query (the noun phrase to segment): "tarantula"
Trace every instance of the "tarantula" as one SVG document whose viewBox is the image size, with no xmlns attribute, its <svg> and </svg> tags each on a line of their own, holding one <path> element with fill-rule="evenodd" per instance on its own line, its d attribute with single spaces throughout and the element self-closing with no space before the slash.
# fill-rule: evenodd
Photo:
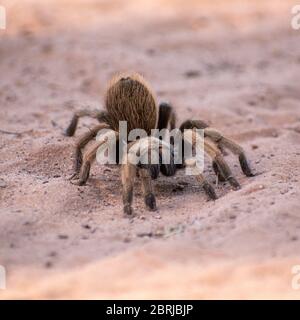
<svg viewBox="0 0 300 320">
<path fill-rule="evenodd" d="M 88 179 L 92 162 L 96 159 L 97 149 L 107 141 L 107 136 L 100 137 L 100 139 L 94 140 L 100 129 L 110 129 L 117 133 L 119 128 L 119 121 L 127 121 L 128 132 L 133 129 L 140 128 L 147 132 L 148 137 L 139 139 L 129 144 L 123 155 L 117 154 L 117 160 L 119 164 L 121 158 L 130 158 L 131 154 L 148 154 L 152 142 L 158 139 L 151 136 L 151 130 L 156 128 L 160 130 L 169 127 L 172 131 L 176 124 L 176 117 L 172 107 L 167 103 L 162 103 L 158 106 L 153 92 L 142 76 L 136 73 L 127 73 L 116 76 L 110 82 L 105 97 L 105 111 L 95 110 L 82 110 L 75 113 L 65 133 L 68 136 L 73 136 L 76 130 L 79 118 L 87 116 L 97 119 L 99 123 L 80 138 L 76 145 L 75 160 L 75 171 L 71 179 L 72 183 L 79 185 L 84 185 Z M 141 177 L 145 205 L 151 210 L 156 210 L 156 202 L 153 190 L 152 180 L 158 177 L 160 172 L 166 176 L 172 176 L 176 174 L 177 169 L 184 167 L 193 167 L 196 163 L 185 158 L 182 165 L 175 164 L 172 143 L 160 145 L 159 152 L 156 156 L 159 160 L 157 164 L 133 164 L 129 161 L 122 163 L 121 173 L 123 189 L 123 205 L 124 215 L 133 216 L 132 204 L 134 181 L 136 176 Z M 252 173 L 243 150 L 238 144 L 223 135 L 215 129 L 210 127 L 204 122 L 200 120 L 187 120 L 181 124 L 180 130 L 193 132 L 197 129 L 204 129 L 204 151 L 212 160 L 212 168 L 220 181 L 228 181 L 235 190 L 241 188 L 223 157 L 224 149 L 228 149 L 233 153 L 238 156 L 241 168 L 245 175 L 251 177 Z M 211 200 L 217 198 L 214 188 L 205 178 L 201 172 L 195 176 Z M 170 154 L 171 163 L 165 164 L 161 161 L 161 153 L 163 149 Z M 192 133 L 185 138 L 191 145 L 195 146 Z M 93 143 L 83 151 L 86 146 L 92 139 Z"/>
</svg>

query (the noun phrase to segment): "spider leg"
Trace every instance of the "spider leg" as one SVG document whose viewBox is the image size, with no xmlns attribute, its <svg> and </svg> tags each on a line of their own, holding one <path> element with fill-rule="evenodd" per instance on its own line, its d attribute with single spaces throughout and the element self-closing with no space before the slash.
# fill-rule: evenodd
<svg viewBox="0 0 300 320">
<path fill-rule="evenodd" d="M 89 178 L 90 170 L 92 164 L 96 158 L 97 153 L 98 149 L 108 141 L 109 137 L 110 134 L 114 134 L 117 135 L 117 132 L 113 131 L 111 131 L 104 134 L 103 134 L 99 140 L 100 141 L 94 141 L 94 143 L 88 147 L 83 156 L 83 159 L 81 167 L 79 173 L 78 178 L 79 179 L 75 181 L 71 181 L 72 184 L 83 186 Z"/>
<path fill-rule="evenodd" d="M 180 127 L 180 130 L 183 132 L 184 129 L 191 129 L 195 128 L 200 129 L 204 129 L 210 126 L 208 124 L 201 120 L 187 120 L 183 122 Z"/>
<path fill-rule="evenodd" d="M 132 207 L 133 195 L 133 191 L 137 170 L 137 166 L 128 162 L 122 165 L 122 171 L 121 178 L 122 176 L 123 194 L 123 211 L 126 216 L 134 216 Z M 156 201 L 155 196 L 153 192 L 153 188 L 151 174 L 147 168 L 139 168 L 139 177 L 141 178 L 144 197 L 144 202 L 148 209 L 152 210 L 156 210 Z"/>
<path fill-rule="evenodd" d="M 220 150 L 212 143 L 211 143 L 206 139 L 204 139 L 204 149 L 206 153 L 210 156 L 218 169 L 219 173 L 220 176 L 230 183 L 230 184 L 235 190 L 240 189 L 240 185 L 233 175 L 230 168 L 229 167 L 224 159 L 222 154 Z"/>
<path fill-rule="evenodd" d="M 140 177 L 142 181 L 142 185 L 144 197 L 144 201 L 146 206 L 151 210 L 155 211 L 157 209 L 156 206 L 156 201 L 153 190 L 153 187 L 151 175 L 149 172 L 149 170 L 145 168 L 140 168 L 139 171 Z"/>
<path fill-rule="evenodd" d="M 214 200 L 218 198 L 213 187 L 206 179 L 202 173 L 203 168 L 199 168 L 197 165 L 197 161 L 196 158 L 190 157 L 192 158 L 185 158 L 187 154 L 183 154 L 185 168 L 186 167 L 191 169 L 193 173 L 192 173 L 203 188 L 208 196 L 210 198 Z M 204 147 L 204 151 L 207 152 L 207 148 L 205 140 L 199 135 L 197 133 L 195 130 L 190 129 L 184 131 L 184 135 L 183 136 L 184 142 L 188 142 L 192 147 L 193 151 L 197 151 L 196 148 L 199 147 L 198 142 L 203 142 Z M 196 139 L 198 138 L 199 140 Z"/>
<path fill-rule="evenodd" d="M 243 148 L 234 141 L 224 136 L 219 132 L 216 130 L 212 128 L 208 128 L 206 129 L 205 130 L 205 136 L 209 137 L 221 147 L 229 149 L 232 153 L 238 156 L 240 165 L 243 172 L 246 176 L 250 177 L 254 176 L 249 165 L 244 151 Z"/>
<path fill-rule="evenodd" d="M 152 179 L 156 178 L 159 172 L 159 151 L 155 149 L 156 145 L 153 142 L 159 144 L 159 140 L 152 137 L 147 137 L 131 143 L 128 147 L 128 152 L 124 156 L 125 158 L 122 162 L 122 174 L 121 172 L 123 188 L 123 210 L 125 215 L 129 216 L 133 215 L 132 205 L 133 197 L 133 190 L 135 178 L 138 172 L 140 179 L 141 177 L 145 205 L 151 210 L 156 210 L 156 202 L 153 190 Z M 139 154 L 139 162 L 135 164 L 134 157 Z M 147 155 L 148 162 L 142 161 Z"/>
<path fill-rule="evenodd" d="M 203 143 L 204 147 L 204 151 L 212 160 L 216 165 L 221 176 L 223 176 L 226 181 L 228 181 L 235 190 L 240 189 L 240 186 L 238 182 L 233 175 L 230 168 L 229 167 L 223 157 L 222 153 L 217 146 L 206 138 L 205 137 Z M 185 139 L 186 139 L 195 147 L 197 138 L 198 139 L 202 139 L 200 136 L 195 130 L 189 129 L 190 130 L 185 130 L 184 135 Z"/>
<path fill-rule="evenodd" d="M 202 173 L 200 172 L 198 172 L 195 176 L 197 180 L 202 187 L 205 191 L 209 198 L 215 200 L 217 199 L 217 196 L 213 187 L 206 179 Z M 196 168 L 196 161 L 193 159 L 186 159 L 185 161 L 185 165 L 188 167 L 192 168 L 194 171 Z"/>
<path fill-rule="evenodd" d="M 209 126 L 207 123 L 201 120 L 187 120 L 181 124 L 180 129 L 183 132 L 184 129 L 192 129 L 194 128 L 207 130 L 205 129 L 209 127 Z M 213 169 L 219 181 L 224 181 L 226 180 L 222 175 L 218 168 L 217 164 L 213 160 L 212 165 Z M 224 156 L 227 155 L 226 150 L 220 145 L 216 146 L 218 147 Z"/>
<path fill-rule="evenodd" d="M 218 181 L 224 182 L 226 180 L 221 173 L 216 162 L 214 161 L 212 161 L 212 167 L 217 177 Z"/>
<path fill-rule="evenodd" d="M 74 113 L 74 114 L 69 125 L 65 131 L 65 135 L 68 136 L 73 136 L 76 130 L 78 123 L 79 118 L 83 117 L 88 116 L 92 118 L 98 119 L 99 122 L 104 122 L 106 121 L 107 113 L 103 111 L 83 109 Z"/>
<path fill-rule="evenodd" d="M 134 183 L 136 175 L 136 165 L 128 162 L 124 164 L 123 163 L 121 173 L 123 189 L 123 211 L 126 216 L 133 216 L 132 204 L 133 198 L 133 191 Z"/>
<path fill-rule="evenodd" d="M 173 130 L 176 126 L 176 115 L 174 111 L 172 106 L 169 103 L 165 102 L 161 102 L 159 106 L 159 111 L 158 120 L 157 129 L 162 130 L 160 129 L 168 128 L 168 126 L 170 126 L 170 130 Z"/>
<path fill-rule="evenodd" d="M 80 170 L 82 163 L 82 151 L 85 146 L 93 139 L 95 138 L 98 132 L 102 129 L 110 128 L 107 124 L 103 123 L 94 127 L 88 132 L 82 135 L 79 139 L 76 144 L 75 151 L 75 166 L 74 173 L 71 177 L 70 180 L 77 176 Z"/>
<path fill-rule="evenodd" d="M 172 145 L 173 144 L 168 144 L 162 141 L 160 146 L 159 149 L 159 157 L 160 169 L 161 173 L 165 176 L 172 176 L 176 174 L 177 167 L 176 166 L 175 162 L 174 149 Z M 167 156 L 167 158 L 164 157 Z"/>
<path fill-rule="evenodd" d="M 170 138 L 170 144 L 168 144 L 167 151 L 163 145 L 166 145 L 166 141 L 161 143 L 164 144 L 160 146 L 160 170 L 164 176 L 173 176 L 176 172 L 176 165 L 174 159 L 174 152 L 173 148 L 174 144 L 174 138 L 172 135 Z M 160 130 L 170 128 L 170 130 L 175 129 L 176 125 L 176 115 L 173 108 L 170 104 L 166 102 L 162 102 L 159 106 L 159 114 L 157 128 Z M 163 158 L 162 152 L 166 151 L 170 156 L 170 161 L 167 163 L 164 162 L 162 158 Z M 164 140 L 164 137 L 160 136 L 160 140 Z"/>
</svg>

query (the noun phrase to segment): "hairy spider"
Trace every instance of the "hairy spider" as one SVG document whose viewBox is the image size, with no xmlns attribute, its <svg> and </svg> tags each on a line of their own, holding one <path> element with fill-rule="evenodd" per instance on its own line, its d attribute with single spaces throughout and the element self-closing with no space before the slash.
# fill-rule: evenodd
<svg viewBox="0 0 300 320">
<path fill-rule="evenodd" d="M 161 103 L 158 108 L 154 93 L 141 75 L 134 73 L 127 73 L 116 76 L 110 81 L 105 98 L 105 111 L 95 110 L 82 110 L 75 113 L 66 131 L 66 136 L 71 136 L 75 133 L 79 118 L 87 116 L 97 119 L 100 123 L 81 137 L 76 144 L 75 161 L 75 172 L 71 178 L 73 184 L 84 185 L 88 179 L 91 166 L 96 157 L 97 150 L 107 141 L 108 136 L 105 134 L 95 141 L 96 134 L 102 129 L 111 129 L 116 135 L 118 144 L 119 121 L 127 121 L 128 132 L 137 128 L 145 130 L 148 136 L 129 143 L 123 155 L 117 154 L 117 160 L 119 164 L 121 158 L 129 161 L 122 162 L 121 171 L 123 190 L 123 203 L 124 213 L 129 216 L 133 215 L 132 205 L 135 176 L 141 177 L 145 204 L 151 210 L 156 210 L 156 202 L 153 190 L 152 180 L 158 177 L 160 172 L 166 176 L 172 176 L 176 174 L 177 169 L 184 167 L 195 167 L 195 162 L 188 158 L 184 158 L 182 166 L 174 163 L 173 143 L 160 143 L 158 154 L 154 155 L 158 160 L 157 164 L 150 163 L 145 165 L 140 163 L 136 164 L 131 163 L 130 158 L 133 154 L 146 155 L 150 152 L 156 153 L 152 146 L 157 141 L 156 137 L 151 136 L 151 130 L 156 128 L 160 130 L 166 128 L 174 129 L 176 124 L 176 117 L 172 107 L 166 103 Z M 204 151 L 212 160 L 213 169 L 220 181 L 228 181 L 235 190 L 241 187 L 223 158 L 224 147 L 238 156 L 242 170 L 246 176 L 253 176 L 242 148 L 236 143 L 223 135 L 215 129 L 211 128 L 204 122 L 200 120 L 187 120 L 181 124 L 180 131 L 191 132 L 183 138 L 195 148 L 194 134 L 196 129 L 204 129 Z M 197 172 L 196 178 L 211 200 L 217 198 L 214 188 L 205 178 L 201 172 Z M 166 164 L 162 162 L 162 151 L 170 154 L 170 163 Z M 90 146 L 85 147 L 92 139 L 93 141 Z"/>
</svg>

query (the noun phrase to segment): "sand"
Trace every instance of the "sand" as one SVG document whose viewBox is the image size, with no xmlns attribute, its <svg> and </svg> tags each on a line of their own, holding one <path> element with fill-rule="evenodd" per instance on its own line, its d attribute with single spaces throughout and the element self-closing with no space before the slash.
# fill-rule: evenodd
<svg viewBox="0 0 300 320">
<path fill-rule="evenodd" d="M 14 298 L 43 299 L 81 298 L 86 299 L 156 298 L 229 299 L 300 298 L 300 291 L 292 288 L 292 267 L 300 263 L 300 91 L 300 32 L 290 27 L 292 1 L 200 1 L 184 0 L 113 1 L 77 0 L 18 1 L 6 0 L 1 3 L 6 7 L 8 29 L 0 32 L 0 263 L 7 270 L 7 290 L 0 290 L 0 299 Z M 134 206 L 137 217 L 132 220 L 123 218 L 119 168 L 95 165 L 86 187 L 73 186 L 66 178 L 72 173 L 74 143 L 79 136 L 94 124 L 93 120 L 83 119 L 75 138 L 64 137 L 63 133 L 74 111 L 83 107 L 102 108 L 106 83 L 114 73 L 132 69 L 143 74 L 155 90 L 159 101 L 170 101 L 176 110 L 179 123 L 189 118 L 202 119 L 234 139 L 244 147 L 256 177 L 246 178 L 241 171 L 235 156 L 225 157 L 242 187 L 240 191 L 233 191 L 228 184 L 220 183 L 215 187 L 219 200 L 209 201 L 197 181 L 181 172 L 174 178 L 160 177 L 155 183 L 158 212 L 145 211 L 139 181 L 135 187 Z M 208 161 L 204 173 L 212 184 L 216 180 Z"/>
</svg>

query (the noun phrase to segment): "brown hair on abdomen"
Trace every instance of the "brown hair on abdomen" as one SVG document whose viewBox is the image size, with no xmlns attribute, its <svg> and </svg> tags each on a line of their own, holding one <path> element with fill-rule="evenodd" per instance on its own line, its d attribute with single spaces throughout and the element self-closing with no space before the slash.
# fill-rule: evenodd
<svg viewBox="0 0 300 320">
<path fill-rule="evenodd" d="M 113 78 L 110 83 L 106 93 L 105 104 L 108 114 L 109 122 L 112 129 L 117 131 L 119 128 L 119 121 L 127 121 L 127 126 L 128 132 L 134 129 L 144 129 L 149 134 L 151 133 L 151 129 L 155 129 L 157 120 L 157 107 L 155 98 L 149 86 L 143 78 L 143 77 L 135 73 L 133 74 L 122 74 Z"/>
</svg>

